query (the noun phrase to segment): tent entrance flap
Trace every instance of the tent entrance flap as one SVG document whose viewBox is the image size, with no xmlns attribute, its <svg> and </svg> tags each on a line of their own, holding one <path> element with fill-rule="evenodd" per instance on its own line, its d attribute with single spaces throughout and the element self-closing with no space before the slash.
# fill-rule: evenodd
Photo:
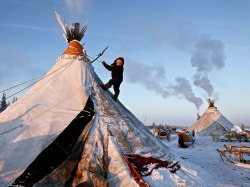
<svg viewBox="0 0 250 187">
<path fill-rule="evenodd" d="M 84 109 L 72 120 L 72 121 L 58 137 L 46 148 L 39 154 L 36 158 L 26 169 L 11 185 L 32 186 L 38 182 L 55 169 L 69 156 L 83 130 L 88 124 L 92 119 L 95 113 L 93 103 L 89 97 Z"/>
</svg>

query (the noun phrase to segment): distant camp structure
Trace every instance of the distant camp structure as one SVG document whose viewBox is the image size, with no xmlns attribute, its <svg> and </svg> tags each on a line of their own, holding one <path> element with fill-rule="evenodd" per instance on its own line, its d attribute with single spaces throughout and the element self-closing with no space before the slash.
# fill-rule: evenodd
<svg viewBox="0 0 250 187">
<path fill-rule="evenodd" d="M 214 104 L 215 104 L 215 100 L 207 99 L 209 106 L 202 116 L 197 117 L 198 120 L 191 126 L 188 129 L 188 131 L 190 131 L 194 130 L 198 135 L 205 136 L 210 136 L 211 134 L 212 133 L 218 135 L 222 135 L 227 132 L 232 130 L 235 129 L 239 130 L 238 126 L 237 126 L 233 124 L 225 117 L 224 117 Z"/>
</svg>

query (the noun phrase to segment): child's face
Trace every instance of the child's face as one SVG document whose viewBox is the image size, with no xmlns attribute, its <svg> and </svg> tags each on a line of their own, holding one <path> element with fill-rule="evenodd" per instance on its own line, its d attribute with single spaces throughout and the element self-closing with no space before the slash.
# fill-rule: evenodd
<svg viewBox="0 0 250 187">
<path fill-rule="evenodd" d="M 122 66 L 123 63 L 121 59 L 117 59 L 116 62 L 117 67 L 118 66 Z"/>
</svg>

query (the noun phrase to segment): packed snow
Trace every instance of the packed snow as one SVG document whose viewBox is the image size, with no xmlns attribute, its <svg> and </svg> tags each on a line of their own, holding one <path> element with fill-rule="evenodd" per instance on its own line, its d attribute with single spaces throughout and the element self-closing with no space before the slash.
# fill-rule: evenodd
<svg viewBox="0 0 250 187">
<path fill-rule="evenodd" d="M 181 159 L 183 162 L 183 160 L 191 162 L 193 165 L 200 166 L 201 170 L 182 170 L 182 172 L 187 173 L 193 172 L 193 176 L 198 173 L 202 179 L 206 179 L 208 177 L 207 174 L 209 174 L 212 179 L 213 184 L 209 183 L 204 186 L 213 186 L 215 185 L 220 187 L 239 186 L 250 186 L 250 165 L 242 166 L 236 165 L 231 163 L 224 158 L 223 162 L 219 154 L 215 149 L 225 150 L 224 144 L 229 145 L 237 146 L 242 145 L 250 146 L 250 142 L 241 142 L 243 143 L 235 142 L 213 142 L 212 137 L 206 136 L 208 137 L 196 136 L 195 141 L 194 147 L 190 146 L 186 149 L 178 147 L 178 136 L 173 134 L 169 141 L 166 139 L 162 139 L 161 141 L 172 149 L 172 151 L 176 153 Z M 152 174 L 151 180 L 156 179 L 160 181 L 162 180 L 162 187 L 165 182 L 164 186 L 168 186 L 167 183 L 169 181 L 164 181 L 164 177 L 160 174 L 162 169 L 156 169 Z M 150 183 L 150 178 L 145 178 L 146 181 Z M 187 186 L 184 182 L 182 186 Z M 181 183 L 178 184 L 182 187 Z M 222 139 L 225 137 L 219 137 Z M 203 173 L 205 169 L 206 173 Z"/>
</svg>

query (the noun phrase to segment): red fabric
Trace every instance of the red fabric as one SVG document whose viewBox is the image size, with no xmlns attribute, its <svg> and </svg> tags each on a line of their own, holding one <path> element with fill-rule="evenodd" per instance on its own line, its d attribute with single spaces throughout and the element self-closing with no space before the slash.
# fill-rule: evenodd
<svg viewBox="0 0 250 187">
<path fill-rule="evenodd" d="M 159 159 L 152 157 L 143 157 L 139 155 L 133 154 L 130 155 L 128 154 L 125 155 L 122 153 L 123 156 L 126 161 L 135 180 L 140 186 L 150 186 L 142 179 L 142 176 L 147 176 L 151 174 L 154 169 L 163 168 L 168 168 L 171 173 L 174 173 L 181 168 L 179 162 L 174 163 L 166 161 L 163 161 Z M 137 181 L 142 181 L 143 184 L 141 184 Z M 150 167 L 151 169 L 148 168 Z M 153 168 L 152 166 L 153 164 Z"/>
<path fill-rule="evenodd" d="M 141 187 L 150 187 L 150 186 L 142 177 L 133 166 L 129 161 L 126 156 L 122 153 L 122 155 L 127 163 L 131 172 L 131 173 L 135 180 L 137 184 Z"/>
<path fill-rule="evenodd" d="M 143 157 L 139 155 L 133 154 L 131 155 L 126 155 L 126 156 L 129 161 L 141 176 L 147 176 L 151 174 L 154 169 L 163 168 L 169 168 L 169 170 L 171 173 L 175 173 L 176 171 L 180 169 L 180 165 L 179 162 L 173 163 L 167 161 L 163 161 L 159 159 L 152 157 Z M 155 166 L 150 170 L 148 169 L 148 165 L 150 164 L 152 164 Z"/>
</svg>

